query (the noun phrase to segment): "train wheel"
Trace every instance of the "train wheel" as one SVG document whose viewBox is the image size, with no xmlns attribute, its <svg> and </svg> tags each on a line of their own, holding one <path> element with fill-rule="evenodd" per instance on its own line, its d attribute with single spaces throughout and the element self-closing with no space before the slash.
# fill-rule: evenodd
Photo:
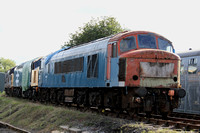
<svg viewBox="0 0 200 133">
<path fill-rule="evenodd" d="M 42 89 L 38 89 L 38 98 L 37 98 L 41 103 L 42 99 Z"/>
<path fill-rule="evenodd" d="M 162 112 L 161 115 L 162 115 L 162 119 L 167 120 L 168 118 L 168 112 Z"/>
<path fill-rule="evenodd" d="M 89 102 L 90 106 L 95 106 L 100 107 L 102 104 L 102 98 L 101 100 L 102 97 L 100 93 L 98 92 L 93 92 L 89 94 Z"/>
<path fill-rule="evenodd" d="M 85 104 L 87 100 L 86 97 L 86 92 L 84 91 L 77 91 L 76 94 L 77 92 L 76 97 L 76 104 L 79 105 Z"/>
<path fill-rule="evenodd" d="M 46 89 L 44 92 L 45 98 L 44 96 L 44 100 L 46 103 L 50 101 L 50 96 L 48 95 L 50 95 L 48 90 Z"/>
<path fill-rule="evenodd" d="M 55 89 L 51 89 L 50 92 L 50 99 L 51 103 L 55 104 L 56 102 L 57 104 L 57 93 Z"/>
<path fill-rule="evenodd" d="M 27 90 L 28 98 L 30 100 L 32 100 L 33 94 L 33 93 L 32 89 L 28 89 L 30 90 Z"/>
<path fill-rule="evenodd" d="M 57 100 L 58 104 L 63 104 L 64 102 L 64 94 L 63 90 L 59 90 L 57 94 Z"/>
<path fill-rule="evenodd" d="M 152 112 L 150 111 L 146 111 L 146 116 L 147 118 L 151 118 L 152 116 Z"/>
<path fill-rule="evenodd" d="M 49 100 L 49 91 L 46 89 L 40 89 L 39 92 L 40 96 L 39 94 L 39 98 L 40 102 L 48 102 Z"/>
<path fill-rule="evenodd" d="M 17 97 L 21 97 L 22 92 L 20 87 L 18 90 L 18 92 Z"/>
<path fill-rule="evenodd" d="M 138 114 L 137 109 L 131 108 L 133 109 L 131 109 L 127 111 L 128 113 L 132 120 L 135 116 L 139 115 Z"/>
<path fill-rule="evenodd" d="M 9 91 L 9 96 L 13 97 L 13 88 L 10 88 Z"/>
<path fill-rule="evenodd" d="M 35 89 L 33 91 L 33 100 L 36 101 L 38 100 L 38 95 Z"/>
</svg>

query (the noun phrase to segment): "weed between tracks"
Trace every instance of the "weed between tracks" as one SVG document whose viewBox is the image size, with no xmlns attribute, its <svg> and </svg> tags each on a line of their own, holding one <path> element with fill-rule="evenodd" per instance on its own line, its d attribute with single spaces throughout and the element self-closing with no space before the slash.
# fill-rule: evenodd
<svg viewBox="0 0 200 133">
<path fill-rule="evenodd" d="M 33 103 L 33 102 L 26 99 L 22 99 L 10 97 L 8 97 L 1 93 L 0 96 L 0 121 L 2 121 L 10 124 L 27 130 L 33 132 L 49 132 L 53 130 L 61 130 L 59 126 L 63 125 L 67 125 L 70 127 L 76 127 L 92 132 L 100 132 L 98 131 L 105 132 L 139 132 L 137 133 L 144 132 L 142 133 L 151 132 L 156 132 L 156 129 L 150 129 L 145 127 L 144 124 L 138 124 L 133 121 L 126 120 L 115 118 L 108 117 L 94 113 L 86 112 L 81 112 L 76 110 L 63 107 L 59 107 L 37 103 Z M 168 130 L 164 130 L 164 132 L 168 132 Z M 163 133 L 161 130 L 159 132 Z"/>
</svg>

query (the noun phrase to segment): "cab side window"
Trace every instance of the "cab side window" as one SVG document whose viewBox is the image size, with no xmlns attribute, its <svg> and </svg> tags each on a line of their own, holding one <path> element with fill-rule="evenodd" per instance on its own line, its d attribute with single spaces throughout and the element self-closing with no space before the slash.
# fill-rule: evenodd
<svg viewBox="0 0 200 133">
<path fill-rule="evenodd" d="M 117 45 L 118 44 L 114 43 L 112 45 L 112 58 L 114 58 L 118 56 L 118 52 Z"/>
<path fill-rule="evenodd" d="M 159 49 L 164 50 L 170 52 L 174 53 L 173 52 L 173 49 L 172 44 L 168 41 L 161 38 L 158 38 L 158 45 Z"/>
<path fill-rule="evenodd" d="M 50 64 L 48 64 L 48 73 L 50 73 Z"/>
<path fill-rule="evenodd" d="M 189 58 L 188 70 L 188 74 L 196 74 L 197 72 L 197 68 L 198 70 L 197 65 L 197 58 L 191 58 L 190 60 Z"/>
<path fill-rule="evenodd" d="M 89 55 L 87 61 L 87 78 L 97 78 L 98 76 L 98 55 L 96 54 L 92 55 Z"/>
</svg>

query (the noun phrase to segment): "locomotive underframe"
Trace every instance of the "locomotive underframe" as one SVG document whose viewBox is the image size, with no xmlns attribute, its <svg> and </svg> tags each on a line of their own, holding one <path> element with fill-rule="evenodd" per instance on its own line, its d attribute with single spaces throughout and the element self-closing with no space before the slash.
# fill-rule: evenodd
<svg viewBox="0 0 200 133">
<path fill-rule="evenodd" d="M 36 100 L 43 102 L 50 102 L 56 104 L 77 104 L 77 106 L 82 105 L 86 107 L 97 107 L 102 110 L 106 108 L 113 110 L 119 110 L 126 111 L 130 113 L 135 114 L 145 112 L 148 114 L 156 113 L 154 114 L 166 114 L 170 113 L 173 109 L 178 107 L 179 100 L 174 97 L 171 98 L 168 94 L 169 88 L 164 89 L 158 88 L 140 88 L 126 87 L 104 88 L 41 88 L 33 87 L 22 93 L 22 89 L 18 88 L 6 89 L 11 91 L 6 91 L 7 94 L 11 96 L 24 97 L 29 99 Z"/>
</svg>

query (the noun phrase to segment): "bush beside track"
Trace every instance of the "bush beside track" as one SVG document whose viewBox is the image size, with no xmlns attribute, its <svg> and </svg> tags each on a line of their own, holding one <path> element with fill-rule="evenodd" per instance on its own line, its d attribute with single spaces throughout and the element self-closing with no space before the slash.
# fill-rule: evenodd
<svg viewBox="0 0 200 133">
<path fill-rule="evenodd" d="M 60 127 L 62 125 L 67 125 L 70 127 L 74 127 L 79 128 L 86 131 L 93 132 L 99 132 L 97 131 L 108 132 L 120 131 L 129 132 L 145 132 L 143 133 L 150 132 L 176 132 L 176 131 L 161 128 L 157 128 L 141 123 L 135 122 L 133 121 L 109 117 L 89 112 L 81 112 L 74 109 L 70 109 L 65 107 L 58 107 L 50 105 L 46 105 L 38 103 L 34 103 L 25 99 L 20 99 L 11 97 L 7 97 L 4 93 L 0 93 L 0 121 L 8 123 L 17 127 L 22 128 L 31 132 L 49 132 L 55 130 L 63 131 Z"/>
</svg>

